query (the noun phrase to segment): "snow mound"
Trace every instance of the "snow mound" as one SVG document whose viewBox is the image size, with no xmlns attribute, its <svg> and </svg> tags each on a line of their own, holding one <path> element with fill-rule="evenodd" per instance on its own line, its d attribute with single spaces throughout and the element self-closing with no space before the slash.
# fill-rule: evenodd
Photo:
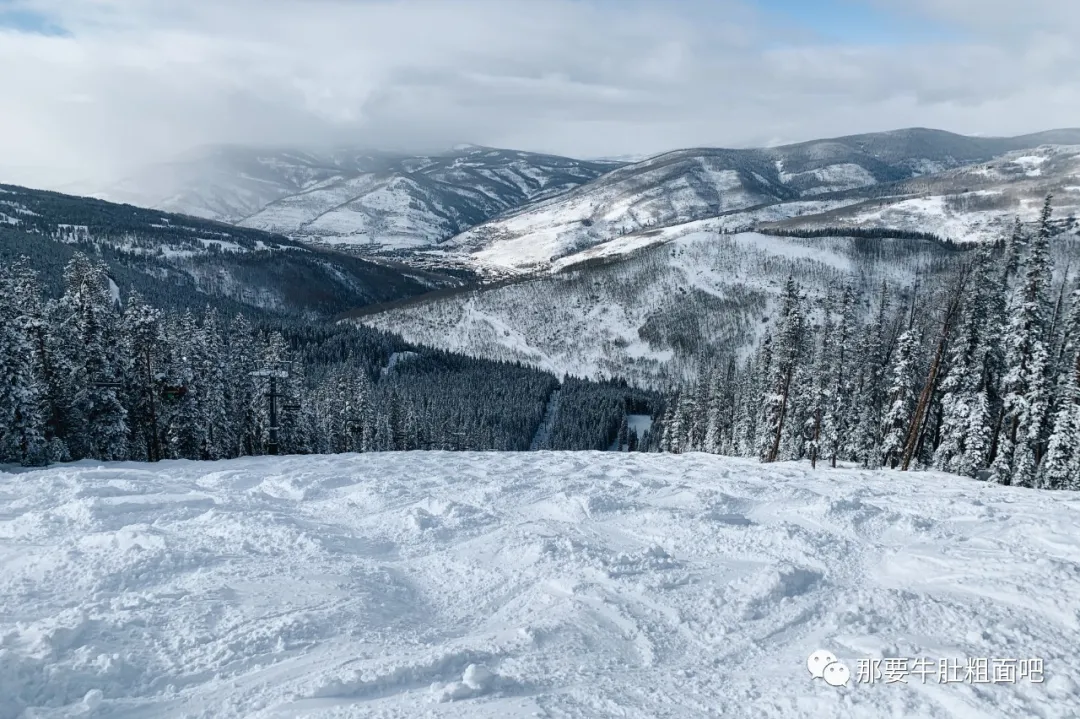
<svg viewBox="0 0 1080 719">
<path fill-rule="evenodd" d="M 327 717 L 766 717 L 1072 718 L 1080 715 L 1076 670 L 1080 662 L 1080 495 L 1006 488 L 941 474 L 769 465 L 712 456 L 605 453 L 417 453 L 190 462 L 78 464 L 0 475 L 0 719 L 79 717 Z M 856 682 L 859 659 L 1041 658 L 1046 681 L 1008 683 Z M 848 686 L 832 687 L 807 673 L 807 656 L 823 648 L 852 670 Z"/>
</svg>

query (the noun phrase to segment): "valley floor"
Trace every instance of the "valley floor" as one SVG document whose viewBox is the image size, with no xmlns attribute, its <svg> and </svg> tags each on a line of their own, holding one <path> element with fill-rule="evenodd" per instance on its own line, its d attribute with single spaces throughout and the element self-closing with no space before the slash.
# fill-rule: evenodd
<svg viewBox="0 0 1080 719">
<path fill-rule="evenodd" d="M 244 459 L 214 463 L 81 464 L 0 475 L 0 719 L 70 717 L 500 717 L 919 717 L 1080 717 L 1080 495 L 1001 488 L 951 476 L 770 465 L 703 455 L 533 453 L 414 453 Z M 946 683 L 909 674 L 906 683 L 856 682 L 858 660 L 884 657 L 946 659 L 1043 659 L 1044 682 Z M 817 648 L 832 651 L 853 672 L 848 686 L 835 688 L 808 674 L 806 657 Z"/>
</svg>

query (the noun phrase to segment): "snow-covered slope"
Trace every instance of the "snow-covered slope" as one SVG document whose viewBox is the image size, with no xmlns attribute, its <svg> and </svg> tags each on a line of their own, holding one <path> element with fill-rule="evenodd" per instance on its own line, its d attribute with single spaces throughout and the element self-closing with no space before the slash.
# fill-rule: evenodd
<svg viewBox="0 0 1080 719">
<path fill-rule="evenodd" d="M 571 256 L 556 265 L 563 271 L 481 291 L 465 291 L 432 299 L 419 298 L 406 306 L 357 318 L 361 323 L 402 334 L 407 340 L 483 357 L 526 362 L 560 374 L 618 376 L 646 384 L 695 375 L 700 357 L 748 348 L 766 325 L 772 304 L 790 273 L 816 298 L 851 281 L 869 298 L 886 278 L 900 292 L 912 284 L 917 273 L 938 270 L 943 250 L 929 242 L 881 240 L 880 253 L 864 254 L 856 243 L 844 238 L 808 240 L 779 238 L 754 233 L 720 234 L 726 217 L 629 235 Z"/>
<path fill-rule="evenodd" d="M 279 150 L 227 146 L 208 148 L 193 152 L 173 162 L 149 166 L 122 182 L 86 193 L 104 199 L 226 222 L 236 222 L 256 212 L 275 200 L 339 180 L 345 176 L 357 173 L 372 165 L 379 166 L 387 162 L 387 157 L 377 155 L 358 157 L 338 156 L 294 150 Z"/>
<path fill-rule="evenodd" d="M 876 194 L 878 186 L 989 160 L 1012 149 L 1033 147 L 1047 138 L 1080 140 L 1080 131 L 1064 131 L 1020 138 L 971 138 L 933 130 L 915 129 L 810 142 L 775 148 L 743 150 L 696 149 L 668 153 L 614 171 L 559 198 L 528 206 L 468 230 L 450 241 L 450 245 L 471 253 L 481 260 L 517 267 L 535 267 L 645 228 L 667 226 L 767 206 L 831 195 L 848 203 L 853 197 Z"/>
<path fill-rule="evenodd" d="M 403 247 L 425 246 L 446 239 L 505 210 L 559 194 L 587 182 L 622 163 L 575 160 L 563 157 L 466 145 L 447 153 L 425 156 L 346 150 L 319 153 L 219 147 L 174 164 L 147 169 L 131 180 L 101 192 L 102 197 L 220 220 L 312 241 Z"/>
<path fill-rule="evenodd" d="M 877 186 L 988 160 L 1017 147 L 1029 148 L 1045 137 L 1080 139 L 1080 130 L 1017 138 L 976 138 L 929 130 L 909 130 L 853 136 L 775 148 L 746 150 L 682 150 L 626 166 L 552 201 L 530 205 L 462 233 L 449 243 L 483 260 L 520 268 L 536 267 L 645 228 L 670 226 L 694 220 L 747 211 L 753 208 L 833 195 L 850 204 L 853 190 L 874 194 Z"/>
<path fill-rule="evenodd" d="M 88 198 L 0 184 L 0 263 L 13 262 L 25 255 L 50 291 L 60 287 L 65 265 L 74 252 L 84 252 L 104 260 L 124 297 L 134 291 L 159 306 L 201 308 L 211 301 L 231 315 L 245 307 L 291 314 L 330 316 L 364 305 L 401 299 L 439 288 L 463 284 L 468 275 L 460 271 L 441 272 L 403 266 L 391 260 L 362 258 L 298 243 L 283 236 L 207 220 Z"/>
<path fill-rule="evenodd" d="M 276 201 L 239 223 L 244 226 L 279 232 L 302 240 L 352 244 L 361 243 L 394 248 L 428 246 L 452 236 L 503 211 L 562 193 L 589 181 L 618 165 L 614 163 L 586 162 L 559 157 L 470 146 L 447 155 L 405 158 L 381 171 L 365 173 Z"/>
<path fill-rule="evenodd" d="M 776 223 L 777 227 L 858 227 L 862 228 L 883 227 L 932 233 L 961 242 L 994 240 L 1004 236 L 1017 216 L 1027 223 L 1036 220 L 1046 194 L 1054 194 L 1055 217 L 1062 221 L 1075 216 L 1080 209 L 1080 145 L 1049 145 L 1007 153 L 988 162 L 936 174 L 901 183 L 890 189 L 889 196 L 848 205 L 816 216 L 808 215 Z"/>
<path fill-rule="evenodd" d="M 80 717 L 172 718 L 489 717 L 855 719 L 902 718 L 936 719 L 1071 718 L 1079 715 L 1080 496 L 990 485 L 943 474 L 818 469 L 792 464 L 765 465 L 704 455 L 537 452 L 513 454 L 420 453 L 69 466 L 0 477 L 0 719 Z M 887 658 L 931 661 L 926 677 L 908 673 L 905 683 L 859 682 L 859 662 Z M 1014 670 L 1040 659 L 1042 673 L 989 684 L 964 680 L 967 661 L 1011 659 Z M 827 649 L 852 671 L 848 685 L 836 688 L 810 676 L 806 658 Z M 954 682 L 940 682 L 937 662 L 953 662 Z"/>
</svg>

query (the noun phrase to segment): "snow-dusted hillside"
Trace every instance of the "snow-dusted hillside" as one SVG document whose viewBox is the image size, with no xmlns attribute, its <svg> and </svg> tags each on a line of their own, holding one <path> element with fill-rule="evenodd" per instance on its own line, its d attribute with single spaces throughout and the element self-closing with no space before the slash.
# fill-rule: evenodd
<svg viewBox="0 0 1080 719">
<path fill-rule="evenodd" d="M 1080 715 L 1080 614 L 1080 495 L 1007 488 L 941 474 L 818 469 L 792 464 L 765 465 L 704 455 L 537 452 L 513 454 L 416 453 L 69 466 L 0 477 L 0 718 L 120 717 L 137 718 L 492 717 L 664 717 L 1066 719 Z M 898 683 L 859 681 L 860 660 L 929 659 L 930 669 Z M 807 657 L 820 648 L 834 654 L 852 673 L 846 686 L 833 687 L 808 673 Z M 965 670 L 980 659 L 1013 660 L 1014 681 L 972 683 Z M 952 682 L 939 680 L 938 661 L 954 667 Z"/>
<path fill-rule="evenodd" d="M 468 147 L 447 155 L 405 158 L 378 171 L 363 173 L 276 201 L 239 223 L 244 226 L 278 232 L 309 241 L 354 244 L 360 243 L 392 248 L 422 247 L 434 244 L 509 209 L 551 197 L 586 183 L 618 165 L 614 163 L 586 162 L 559 157 L 479 147 Z"/>
<path fill-rule="evenodd" d="M 884 240 L 877 244 L 882 253 L 866 255 L 852 241 L 842 238 L 809 240 L 778 238 L 755 233 L 719 234 L 723 220 L 699 222 L 628 236 L 567 258 L 566 262 L 615 258 L 615 263 L 564 267 L 562 272 L 482 291 L 456 294 L 358 318 L 363 324 L 397 332 L 408 340 L 483 357 L 522 361 L 561 374 L 619 376 L 647 384 L 695 374 L 702 356 L 747 348 L 765 327 L 775 299 L 790 273 L 815 297 L 853 281 L 867 302 L 885 278 L 901 293 L 943 253 L 932 243 Z"/>
<path fill-rule="evenodd" d="M 236 222 L 258 211 L 273 201 L 329 183 L 369 166 L 385 163 L 387 159 L 379 155 L 359 157 L 338 156 L 295 150 L 277 150 L 264 148 L 214 147 L 193 152 L 173 162 L 148 166 L 128 179 L 107 187 L 98 187 L 87 193 L 108 200 L 226 222 Z"/>
<path fill-rule="evenodd" d="M 852 204 L 815 216 L 809 215 L 778 222 L 779 227 L 857 227 L 862 228 L 883 227 L 932 233 L 961 242 L 979 242 L 998 239 L 1008 232 L 1015 217 L 1029 223 L 1036 219 L 1047 194 L 1054 194 L 1055 217 L 1062 221 L 1075 216 L 1080 209 L 1080 145 L 1062 146 L 1049 145 L 1005 154 L 989 162 L 944 172 L 902 183 L 891 189 L 890 196 Z"/>
<path fill-rule="evenodd" d="M 880 194 L 894 183 L 984 163 L 1009 152 L 1054 144 L 1080 143 L 1080 130 L 1060 130 L 1013 138 L 980 138 L 915 128 L 758 149 L 695 149 L 672 152 L 627 165 L 612 161 L 582 161 L 547 155 L 466 145 L 442 154 L 420 156 L 349 149 L 310 151 L 236 147 L 210 148 L 170 164 L 150 167 L 117 186 L 96 189 L 98 197 L 241 224 L 306 240 L 389 249 L 423 249 L 437 243 L 460 254 L 478 252 L 477 261 L 528 269 L 640 230 L 812 200 L 848 204 Z M 772 211 L 776 220 L 800 213 L 790 208 Z"/>
<path fill-rule="evenodd" d="M 426 246 L 446 239 L 505 210 L 561 194 L 621 165 L 616 162 L 574 160 L 562 157 L 465 145 L 450 152 L 428 156 L 346 150 L 327 152 L 280 151 L 251 148 L 217 148 L 173 164 L 149 168 L 136 177 L 99 193 L 102 197 L 224 221 L 312 241 L 400 247 Z"/>
<path fill-rule="evenodd" d="M 59 287 L 66 263 L 76 251 L 104 259 L 124 298 L 134 291 L 155 303 L 203 309 L 208 302 L 227 301 L 224 311 L 231 314 L 244 307 L 290 314 L 331 316 L 359 306 L 395 300 L 463 283 L 461 270 L 442 272 L 403 266 L 387 259 L 370 260 L 301 244 L 283 236 L 217 222 L 87 198 L 0 184 L 0 263 L 12 263 L 25 256 L 49 288 Z"/>
<path fill-rule="evenodd" d="M 878 186 L 990 160 L 1017 147 L 1033 147 L 1044 135 L 1006 139 L 970 138 L 937 131 L 915 129 L 810 142 L 777 148 L 742 150 L 684 150 L 661 155 L 614 171 L 559 198 L 528 206 L 468 230 L 449 243 L 483 261 L 515 267 L 536 267 L 646 228 L 670 226 L 712 217 L 750 211 L 818 198 L 832 200 L 838 207 L 879 193 Z M 1080 140 L 1080 132 L 1063 131 L 1046 137 Z M 773 211 L 778 218 L 804 214 L 795 208 Z"/>
</svg>

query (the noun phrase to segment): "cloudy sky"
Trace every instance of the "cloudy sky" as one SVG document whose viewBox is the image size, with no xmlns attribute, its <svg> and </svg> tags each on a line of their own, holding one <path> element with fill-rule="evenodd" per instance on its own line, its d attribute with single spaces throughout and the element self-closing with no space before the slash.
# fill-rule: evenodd
<svg viewBox="0 0 1080 719">
<path fill-rule="evenodd" d="M 589 157 L 635 155 L 688 146 L 751 146 L 918 125 L 976 134 L 1012 134 L 1080 124 L 1080 3 L 1067 0 L 0 0 L 0 181 L 59 187 L 74 181 L 102 182 L 200 146 L 221 143 L 310 145 L 339 144 L 424 151 L 466 142 Z"/>
</svg>

